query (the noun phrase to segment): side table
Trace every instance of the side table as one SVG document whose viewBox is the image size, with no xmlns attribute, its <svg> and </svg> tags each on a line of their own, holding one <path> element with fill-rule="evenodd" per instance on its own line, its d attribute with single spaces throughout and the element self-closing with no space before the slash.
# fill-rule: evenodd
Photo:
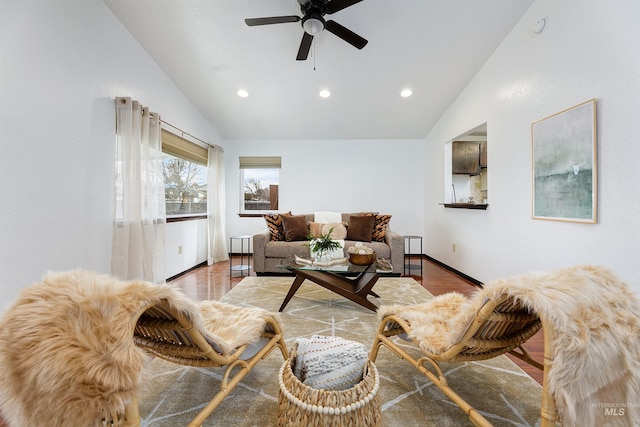
<svg viewBox="0 0 640 427">
<path fill-rule="evenodd" d="M 404 269 L 403 273 L 411 275 L 411 270 L 420 270 L 420 274 L 422 277 L 422 250 L 423 252 L 422 243 L 422 236 L 414 235 L 404 235 L 405 243 L 405 255 L 404 253 L 405 260 L 409 259 L 404 265 Z M 411 264 L 411 257 L 412 253 L 411 246 L 413 240 L 419 241 L 420 251 L 419 250 L 420 261 L 419 265 L 415 264 Z"/>
<path fill-rule="evenodd" d="M 233 277 L 233 272 L 236 271 L 240 272 L 240 276 L 244 276 L 245 270 L 249 276 L 251 268 L 250 259 L 250 252 L 251 237 L 253 236 L 247 235 L 243 235 L 241 236 L 231 236 L 230 239 L 229 253 L 230 277 Z M 240 245 L 240 263 L 234 265 L 231 256 L 235 252 L 233 251 L 234 241 L 239 241 Z M 246 258 L 246 264 L 245 261 L 245 256 Z"/>
</svg>

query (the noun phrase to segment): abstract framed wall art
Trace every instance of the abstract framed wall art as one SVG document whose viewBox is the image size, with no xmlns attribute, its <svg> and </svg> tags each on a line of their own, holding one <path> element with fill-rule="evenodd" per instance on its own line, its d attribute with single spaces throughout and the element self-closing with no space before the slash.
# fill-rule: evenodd
<svg viewBox="0 0 640 427">
<path fill-rule="evenodd" d="M 596 223 L 597 209 L 597 148 L 596 125 L 596 100 L 592 99 L 532 123 L 533 202 L 532 217 L 538 219 L 592 223 Z"/>
</svg>

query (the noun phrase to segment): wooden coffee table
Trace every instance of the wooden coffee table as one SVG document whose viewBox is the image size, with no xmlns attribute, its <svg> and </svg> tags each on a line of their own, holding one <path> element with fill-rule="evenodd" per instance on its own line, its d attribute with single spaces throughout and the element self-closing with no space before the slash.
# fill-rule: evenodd
<svg viewBox="0 0 640 427">
<path fill-rule="evenodd" d="M 293 272 L 296 276 L 279 310 L 281 313 L 298 290 L 305 279 L 309 280 L 370 310 L 377 311 L 377 306 L 367 299 L 368 294 L 379 299 L 379 295 L 371 290 L 380 276 L 374 264 L 367 266 L 358 266 L 348 263 L 329 266 L 299 265 L 292 259 L 285 259 L 280 267 Z"/>
</svg>

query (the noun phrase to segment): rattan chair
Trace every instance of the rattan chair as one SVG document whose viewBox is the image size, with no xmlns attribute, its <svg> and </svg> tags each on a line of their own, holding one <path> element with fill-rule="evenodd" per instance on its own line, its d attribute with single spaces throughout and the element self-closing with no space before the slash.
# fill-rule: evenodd
<svg viewBox="0 0 640 427">
<path fill-rule="evenodd" d="M 545 355 L 544 365 L 532 359 L 522 345 L 541 328 L 542 322 L 536 314 L 528 311 L 517 301 L 506 295 L 496 299 L 484 299 L 484 303 L 476 305 L 481 307 L 474 314 L 471 322 L 463 325 L 467 328 L 459 331 L 460 338 L 442 352 L 434 353 L 423 349 L 430 348 L 429 343 L 411 340 L 418 347 L 423 344 L 420 351 L 423 356 L 416 358 L 404 349 L 400 341 L 392 338 L 399 337 L 408 340 L 412 332 L 412 326 L 402 313 L 402 307 L 394 306 L 398 308 L 396 312 L 387 312 L 381 320 L 370 354 L 370 360 L 375 362 L 380 346 L 386 347 L 398 356 L 411 364 L 443 391 L 448 397 L 466 413 L 474 424 L 480 426 L 491 426 L 488 420 L 484 417 L 449 386 L 438 362 L 460 362 L 489 359 L 509 353 L 544 371 L 543 395 L 541 405 L 541 426 L 554 426 L 557 415 L 554 400 L 547 390 L 547 376 L 553 358 L 552 345 L 551 328 L 544 328 Z M 447 305 L 433 306 L 434 310 L 445 310 Z M 479 293 L 475 298 L 483 298 Z M 452 316 L 456 313 L 444 313 Z"/>
<path fill-rule="evenodd" d="M 204 421 L 234 388 L 251 370 L 259 361 L 267 356 L 277 347 L 286 361 L 288 352 L 279 322 L 273 317 L 267 317 L 261 337 L 257 343 L 251 344 L 243 343 L 230 352 L 224 352 L 218 344 L 203 334 L 195 327 L 192 318 L 195 314 L 190 315 L 174 309 L 166 299 L 144 310 L 137 321 L 134 334 L 134 341 L 137 346 L 158 357 L 177 364 L 195 367 L 225 367 L 220 389 L 188 426 L 201 426 Z M 233 316 L 243 315 L 239 313 L 223 314 L 227 323 L 234 324 Z M 256 310 L 248 307 L 245 311 Z"/>
<path fill-rule="evenodd" d="M 160 285 L 139 281 L 123 282 L 113 277 L 88 271 L 77 270 L 69 272 L 50 273 L 40 282 L 25 288 L 0 320 L 0 411 L 9 426 L 96 427 L 138 427 L 140 423 L 137 394 L 142 384 L 149 380 L 143 367 L 150 360 L 145 351 L 172 362 L 190 366 L 213 367 L 226 367 L 220 390 L 189 426 L 199 426 L 253 367 L 276 347 L 280 349 L 284 360 L 288 359 L 288 353 L 276 315 L 257 308 L 235 306 L 215 301 L 194 302 L 173 286 L 165 284 Z"/>
</svg>

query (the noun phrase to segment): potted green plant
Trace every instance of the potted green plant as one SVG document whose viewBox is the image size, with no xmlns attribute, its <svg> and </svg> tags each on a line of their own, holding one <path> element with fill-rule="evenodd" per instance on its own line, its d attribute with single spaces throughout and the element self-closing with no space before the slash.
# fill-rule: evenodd
<svg viewBox="0 0 640 427">
<path fill-rule="evenodd" d="M 312 253 L 316 253 L 316 260 L 321 261 L 329 261 L 328 254 L 334 250 L 339 249 L 342 247 L 340 243 L 332 239 L 331 236 L 334 228 L 330 228 L 328 232 L 320 237 L 307 236 L 310 241 L 308 245 L 310 248 Z"/>
</svg>

